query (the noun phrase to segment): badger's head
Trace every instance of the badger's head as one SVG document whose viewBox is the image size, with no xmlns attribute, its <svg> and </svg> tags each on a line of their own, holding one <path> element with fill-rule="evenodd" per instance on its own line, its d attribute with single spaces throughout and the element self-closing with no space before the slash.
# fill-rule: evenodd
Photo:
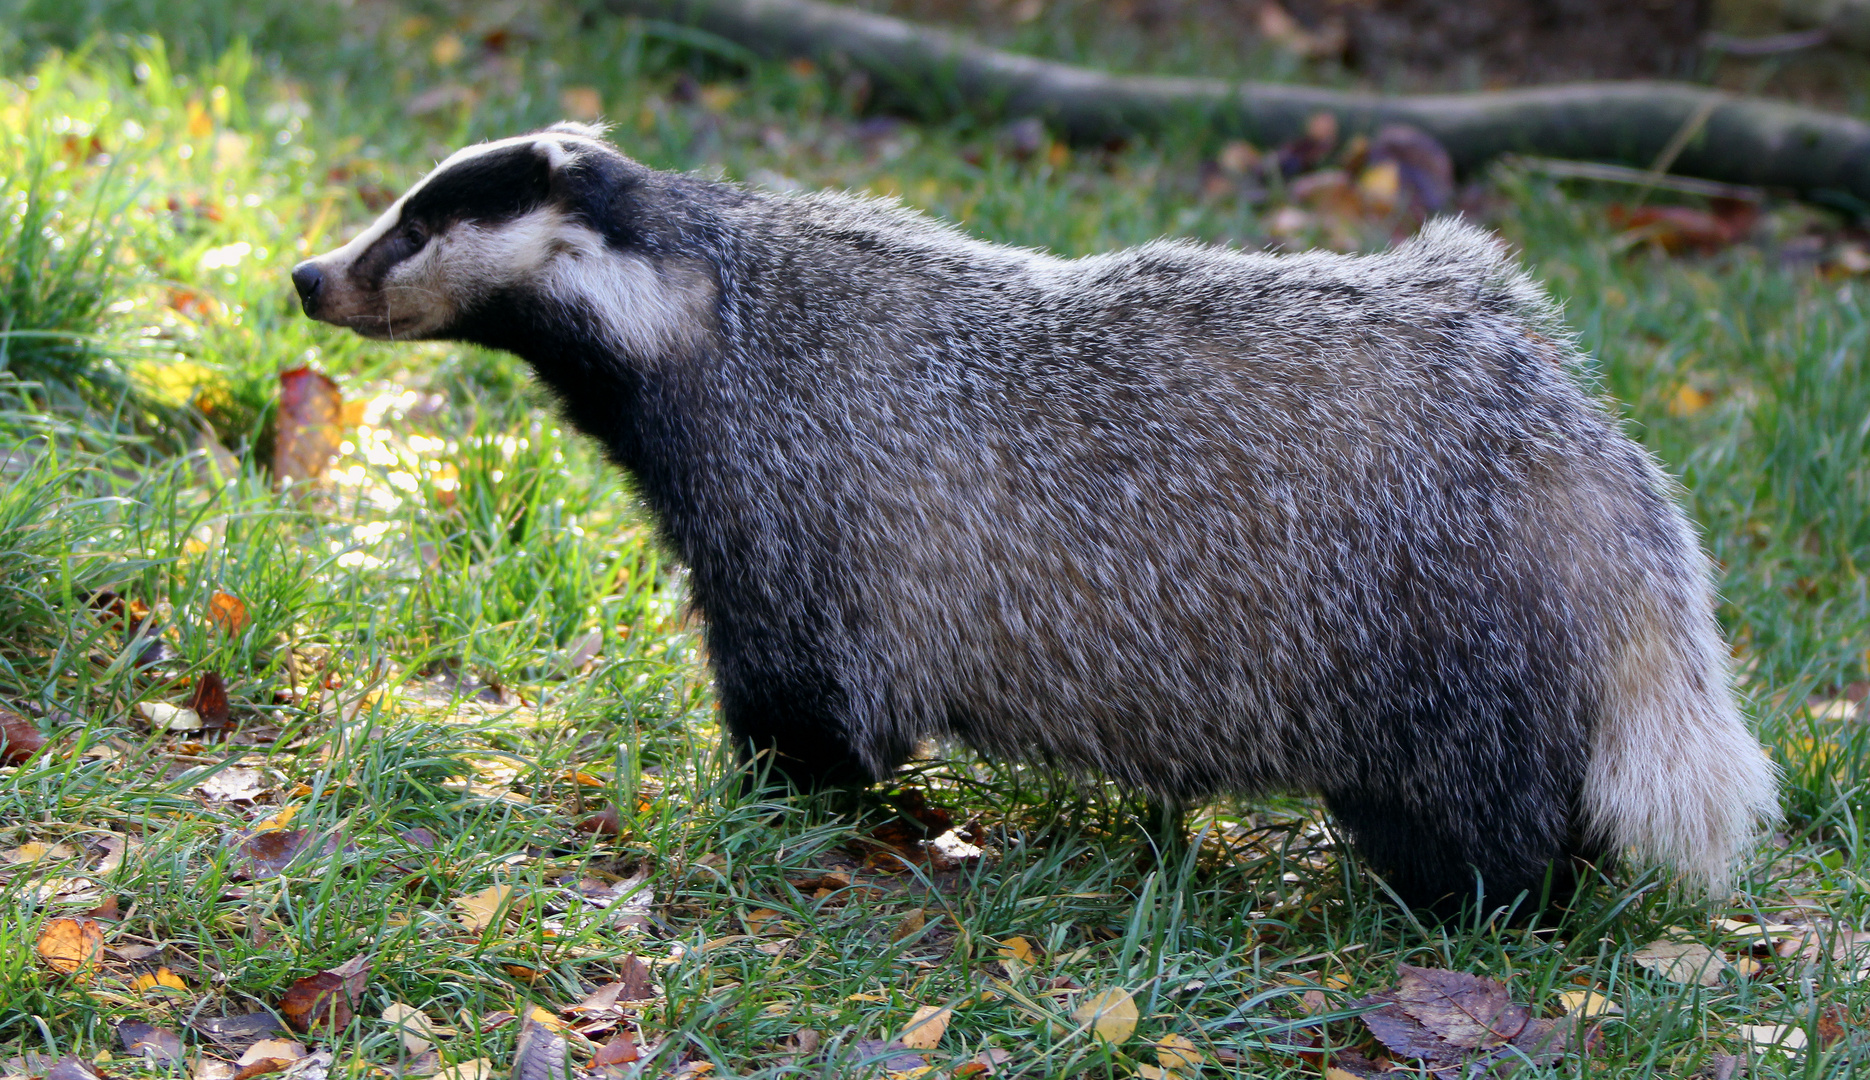
<svg viewBox="0 0 1870 1080">
<path fill-rule="evenodd" d="M 295 266 L 291 276 L 306 315 L 377 339 L 462 339 L 519 351 L 525 335 L 537 332 L 541 318 L 568 321 L 611 338 L 615 347 L 640 355 L 664 352 L 701 333 L 714 289 L 705 262 L 663 249 L 654 235 L 666 196 L 653 172 L 616 152 L 593 127 L 563 123 L 533 134 L 468 147 L 447 158 L 348 244 Z"/>
</svg>

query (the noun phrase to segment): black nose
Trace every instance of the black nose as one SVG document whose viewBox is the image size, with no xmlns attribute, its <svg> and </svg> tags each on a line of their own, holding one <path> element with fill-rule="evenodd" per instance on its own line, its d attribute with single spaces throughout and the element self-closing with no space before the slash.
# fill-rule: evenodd
<svg viewBox="0 0 1870 1080">
<path fill-rule="evenodd" d="M 294 268 L 291 278 L 301 300 L 302 307 L 306 315 L 315 316 L 316 300 L 323 281 L 323 272 L 309 261 Z"/>
</svg>

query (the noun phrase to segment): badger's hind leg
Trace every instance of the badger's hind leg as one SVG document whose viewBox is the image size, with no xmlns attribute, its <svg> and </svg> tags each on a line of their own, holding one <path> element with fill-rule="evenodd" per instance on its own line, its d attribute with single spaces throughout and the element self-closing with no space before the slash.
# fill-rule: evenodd
<svg viewBox="0 0 1870 1080">
<path fill-rule="evenodd" d="M 1468 738 L 1427 737 L 1393 748 L 1399 757 L 1324 790 L 1325 802 L 1361 856 L 1411 907 L 1426 910 L 1443 919 L 1513 904 L 1522 892 L 1529 894 L 1518 910 L 1527 915 L 1543 900 L 1566 905 L 1577 882 L 1573 858 L 1592 856 L 1579 842 L 1576 823 L 1585 767 L 1582 749 L 1538 739 L 1529 725 L 1496 718 L 1490 725 L 1468 731 Z M 1419 735 L 1432 735 L 1418 723 L 1413 729 Z M 1407 721 L 1396 730 L 1411 730 Z"/>
</svg>

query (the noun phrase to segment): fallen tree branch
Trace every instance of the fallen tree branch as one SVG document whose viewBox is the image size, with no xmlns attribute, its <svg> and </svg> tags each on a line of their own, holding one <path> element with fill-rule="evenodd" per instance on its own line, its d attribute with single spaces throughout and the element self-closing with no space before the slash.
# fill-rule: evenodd
<svg viewBox="0 0 1870 1080">
<path fill-rule="evenodd" d="M 1676 82 L 1595 82 L 1490 92 L 1395 96 L 1292 85 L 1186 77 L 1115 75 L 989 48 L 952 33 L 812 0 L 605 0 L 611 11 L 663 20 L 711 33 L 764 56 L 800 56 L 855 67 L 927 113 L 966 111 L 986 118 L 1039 116 L 1075 141 L 1099 141 L 1193 124 L 1268 146 L 1299 137 L 1309 116 L 1331 112 L 1346 135 L 1406 122 L 1440 139 L 1459 170 L 1469 171 L 1505 153 L 1654 165 L 1666 150 L 1676 150 L 1669 171 L 1727 183 L 1779 188 L 1860 207 L 1870 206 L 1870 125 L 1853 118 Z"/>
</svg>

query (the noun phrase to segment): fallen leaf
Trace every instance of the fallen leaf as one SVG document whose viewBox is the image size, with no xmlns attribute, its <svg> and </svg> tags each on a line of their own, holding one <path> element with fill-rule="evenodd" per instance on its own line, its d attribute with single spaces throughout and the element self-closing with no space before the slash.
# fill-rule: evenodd
<svg viewBox="0 0 1870 1080">
<path fill-rule="evenodd" d="M 363 956 L 357 956 L 339 966 L 295 981 L 280 1002 L 279 1011 L 282 1020 L 296 1031 L 307 1032 L 320 1028 L 332 1032 L 341 1031 L 351 1022 L 356 1004 L 368 977 L 368 959 Z"/>
<path fill-rule="evenodd" d="M 194 790 L 210 800 L 218 802 L 255 802 L 267 791 L 268 784 L 266 775 L 258 769 L 236 766 L 231 766 L 217 771 L 195 786 Z"/>
<path fill-rule="evenodd" d="M 444 1069 L 434 1075 L 433 1080 L 493 1080 L 497 1072 L 489 1058 L 476 1058 Z"/>
<path fill-rule="evenodd" d="M 244 1052 L 257 1042 L 282 1031 L 272 1014 L 260 1012 L 234 1016 L 212 1017 L 198 1017 L 189 1021 L 190 1025 L 221 1047 L 236 1053 Z"/>
<path fill-rule="evenodd" d="M 1511 1003 L 1506 987 L 1499 981 L 1463 972 L 1413 967 L 1399 964 L 1400 979 L 1392 998 L 1401 1008 L 1438 1037 L 1461 1049 L 1489 1049 L 1505 1044 L 1520 1032 L 1529 1017 L 1526 1010 Z"/>
<path fill-rule="evenodd" d="M 1120 989 L 1111 989 L 1087 997 L 1073 1012 L 1072 1019 L 1079 1024 L 1089 1024 L 1092 1034 L 1098 1039 L 1112 1044 L 1123 1043 L 1133 1034 L 1140 1016 L 1130 993 Z"/>
<path fill-rule="evenodd" d="M 279 875 L 300 858 L 309 854 L 328 855 L 336 853 L 340 847 L 336 838 L 327 836 L 321 840 L 306 829 L 260 831 L 240 841 L 235 849 L 239 857 L 230 870 L 230 876 L 237 880 L 258 880 Z M 262 823 L 255 829 L 263 829 L 266 823 Z"/>
<path fill-rule="evenodd" d="M 100 1074 L 88 1063 L 77 1057 L 69 1055 L 61 1058 L 48 1069 L 44 1080 L 101 1080 Z"/>
<path fill-rule="evenodd" d="M 1190 1074 L 1198 1070 L 1204 1061 L 1204 1057 L 1192 1041 L 1180 1035 L 1170 1034 L 1157 1042 L 1156 1047 L 1157 1062 L 1160 1068 L 1172 1074 Z"/>
<path fill-rule="evenodd" d="M 252 623 L 244 602 L 234 595 L 217 590 L 211 594 L 207 606 L 207 619 L 213 628 L 231 637 L 237 637 Z"/>
<path fill-rule="evenodd" d="M 174 1032 L 139 1021 L 126 1020 L 118 1025 L 117 1034 L 125 1050 L 134 1056 L 140 1056 L 153 1063 L 168 1063 L 182 1061 L 184 1054 L 179 1036 Z"/>
<path fill-rule="evenodd" d="M 192 709 L 161 702 L 143 702 L 136 706 L 138 713 L 156 729 L 177 732 L 193 732 L 203 729 L 202 717 Z"/>
<path fill-rule="evenodd" d="M 396 1030 L 407 1053 L 413 1056 L 419 1056 L 432 1048 L 436 1034 L 433 1023 L 424 1012 L 401 1002 L 394 1002 L 382 1008 L 381 1019 Z"/>
<path fill-rule="evenodd" d="M 519 1035 L 511 1072 L 511 1080 L 569 1080 L 568 1043 L 563 1036 L 535 1018 L 529 1017 L 525 1022 Z"/>
<path fill-rule="evenodd" d="M 53 918 L 46 922 L 35 942 L 36 952 L 47 965 L 59 973 L 86 978 L 95 970 L 103 951 L 103 937 L 97 923 L 89 918 Z"/>
<path fill-rule="evenodd" d="M 630 1063 L 638 1060 L 641 1056 L 638 1048 L 627 1032 L 618 1031 L 610 1040 L 598 1048 L 591 1060 L 592 1067 L 605 1067 Z"/>
<path fill-rule="evenodd" d="M 652 971 L 632 952 L 626 956 L 619 966 L 618 981 L 621 985 L 617 995 L 617 1000 L 625 1002 L 646 1001 L 655 999 L 656 995 Z"/>
<path fill-rule="evenodd" d="M 48 741 L 32 722 L 12 710 L 0 706 L 0 765 L 18 765 L 24 763 L 45 746 Z"/>
<path fill-rule="evenodd" d="M 1371 138 L 1366 154 L 1366 171 L 1360 179 L 1360 189 L 1367 182 L 1376 180 L 1371 173 L 1393 173 L 1395 189 L 1388 199 L 1391 210 L 1401 202 L 1417 215 L 1433 214 L 1453 202 L 1455 176 L 1451 158 L 1444 146 L 1427 132 L 1411 125 L 1397 124 L 1383 127 Z M 1373 202 L 1366 193 L 1367 209 L 1386 213 L 1380 201 Z M 1385 185 L 1391 182 L 1386 178 L 1378 183 Z"/>
<path fill-rule="evenodd" d="M 224 681 L 217 673 L 210 671 L 204 673 L 198 680 L 186 708 L 199 716 L 203 727 L 209 729 L 225 728 L 231 721 L 230 707 Z"/>
<path fill-rule="evenodd" d="M 1684 984 L 1697 983 L 1704 986 L 1720 986 L 1722 974 L 1732 967 L 1720 954 L 1700 943 L 1661 940 L 1650 943 L 1631 955 L 1637 964 L 1653 974 L 1673 982 Z"/>
<path fill-rule="evenodd" d="M 514 890 L 511 885 L 494 885 L 474 893 L 456 898 L 452 904 L 461 909 L 455 918 L 465 929 L 475 932 L 483 931 L 508 913 Z"/>
<path fill-rule="evenodd" d="M 1623 1011 L 1617 1003 L 1603 995 L 1589 990 L 1562 991 L 1558 996 L 1568 1014 L 1589 1018 L 1598 1016 L 1619 1014 Z"/>
<path fill-rule="evenodd" d="M 338 449 L 341 439 L 342 397 L 336 383 L 326 375 L 309 367 L 300 367 L 281 373 L 278 409 L 275 418 L 273 465 L 276 482 L 282 485 L 313 480 L 321 476 Z"/>
<path fill-rule="evenodd" d="M 247 1048 L 236 1062 L 238 1068 L 233 1080 L 247 1080 L 251 1077 L 283 1072 L 310 1055 L 306 1047 L 296 1041 L 281 1039 L 261 1039 Z"/>
<path fill-rule="evenodd" d="M 919 1050 L 934 1049 L 940 1042 L 953 1016 L 953 1009 L 945 1007 L 924 1005 L 917 1008 L 910 1021 L 898 1037 L 898 1041 L 908 1048 Z"/>
<path fill-rule="evenodd" d="M 62 843 L 48 844 L 38 841 L 30 841 L 0 854 L 0 858 L 10 864 L 18 864 L 35 863 L 45 859 L 60 861 L 76 858 L 77 852 L 68 845 Z"/>
<path fill-rule="evenodd" d="M 910 910 L 901 917 L 891 936 L 892 942 L 899 942 L 923 930 L 926 924 L 926 914 L 923 908 L 917 907 Z"/>
<path fill-rule="evenodd" d="M 1737 1028 L 1739 1035 L 1753 1047 L 1762 1049 L 1769 1048 L 1787 1052 L 1802 1051 L 1807 1045 L 1807 1033 L 1800 1027 L 1791 1025 L 1764 1024 L 1760 1025 L 1742 1025 Z"/>
<path fill-rule="evenodd" d="M 160 966 L 154 971 L 140 974 L 131 981 L 131 989 L 141 994 L 154 990 L 187 992 L 188 987 L 185 981 L 167 966 Z"/>
</svg>

